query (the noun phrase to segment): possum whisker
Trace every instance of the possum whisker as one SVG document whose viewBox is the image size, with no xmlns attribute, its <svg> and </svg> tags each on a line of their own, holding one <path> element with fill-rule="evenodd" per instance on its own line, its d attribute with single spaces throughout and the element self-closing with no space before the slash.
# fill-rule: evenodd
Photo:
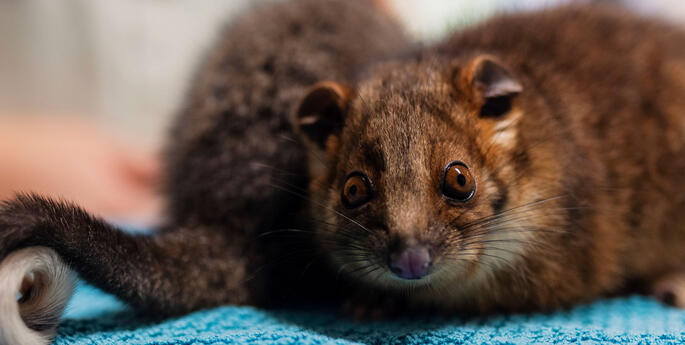
<svg viewBox="0 0 685 345">
<path fill-rule="evenodd" d="M 272 181 L 279 184 L 279 186 L 290 188 L 304 195 L 308 194 L 309 192 L 307 189 L 301 186 L 296 185 L 287 181 L 287 180 L 280 178 L 278 178 L 272 175 L 271 177 Z"/>
<path fill-rule="evenodd" d="M 488 234 L 511 233 L 537 233 L 560 234 L 566 231 L 552 227 L 542 227 L 528 224 L 529 221 L 535 218 L 531 217 L 511 217 L 513 218 L 501 219 L 494 219 L 488 222 L 467 228 L 459 228 L 458 231 L 449 232 L 444 236 L 449 239 L 455 238 L 479 236 Z M 520 223 L 525 220 L 525 223 Z"/>
<path fill-rule="evenodd" d="M 495 246 L 485 246 L 481 245 L 478 243 L 473 243 L 467 247 L 469 248 L 467 249 L 474 249 L 486 251 L 489 250 L 494 250 L 499 251 L 517 256 L 522 256 L 522 253 L 507 249 Z"/>
<path fill-rule="evenodd" d="M 347 272 L 347 274 L 352 275 L 361 271 L 366 270 L 376 265 L 368 263 L 366 264 L 354 269 Z"/>
<path fill-rule="evenodd" d="M 333 238 L 328 238 L 326 239 L 322 239 L 323 243 L 329 244 L 331 248 L 339 251 L 344 250 L 350 249 L 354 249 L 362 252 L 366 251 L 366 248 L 358 244 L 354 243 L 341 243 L 341 241 Z"/>
<path fill-rule="evenodd" d="M 279 229 L 262 233 L 261 234 L 257 236 L 257 238 L 261 238 L 272 235 L 276 234 L 289 233 L 306 233 L 311 234 L 315 233 L 312 231 L 299 229 L 289 228 L 287 229 Z"/>
<path fill-rule="evenodd" d="M 305 200 L 315 204 L 316 205 L 330 211 L 347 220 L 353 223 L 368 232 L 373 233 L 372 231 L 367 228 L 357 221 L 347 216 L 336 210 L 322 204 L 316 201 L 311 198 L 304 195 L 288 189 L 284 187 L 271 183 L 273 184 L 269 184 L 275 188 L 276 188 L 302 198 Z"/>
<path fill-rule="evenodd" d="M 307 220 L 313 221 L 318 223 L 321 224 L 333 227 L 337 227 L 340 225 L 323 220 L 309 216 Z"/>
<path fill-rule="evenodd" d="M 252 166 L 259 168 L 264 168 L 269 169 L 281 175 L 289 176 L 306 177 L 307 175 L 303 173 L 298 173 L 279 168 L 262 162 L 255 161 L 248 163 Z M 272 175 L 272 177 L 276 176 L 277 175 Z"/>
<path fill-rule="evenodd" d="M 382 276 L 386 274 L 386 270 L 382 269 L 382 267 L 380 266 L 376 266 L 379 268 L 375 271 L 379 272 L 377 274 L 373 276 L 370 280 L 372 283 L 377 283 Z"/>
<path fill-rule="evenodd" d="M 345 268 L 350 265 L 354 263 L 347 263 L 341 264 L 335 276 L 335 281 L 338 282 L 340 277 L 340 275 Z"/>
<path fill-rule="evenodd" d="M 515 266 L 508 260 L 500 256 L 492 254 L 480 252 L 476 253 L 466 253 L 462 252 L 458 254 L 464 254 L 467 256 L 472 255 L 476 257 L 480 260 L 483 257 L 487 257 L 495 259 L 497 262 L 501 262 L 511 269 L 515 269 Z"/>
<path fill-rule="evenodd" d="M 369 265 L 371 269 L 361 273 L 359 276 L 360 278 L 364 278 L 371 275 L 372 274 L 377 271 L 381 270 L 381 273 L 383 273 L 383 267 L 378 265 Z"/>
<path fill-rule="evenodd" d="M 516 206 L 502 211 L 498 213 L 480 218 L 465 224 L 461 226 L 461 230 L 467 229 L 469 227 L 475 226 L 507 215 L 514 214 L 520 212 L 526 212 L 530 211 L 536 207 L 543 205 L 548 202 L 560 199 L 564 197 L 564 195 L 556 196 L 535 201 L 521 205 Z M 463 213 L 458 216 L 446 224 L 445 228 L 451 228 L 454 224 L 463 214 Z"/>
<path fill-rule="evenodd" d="M 474 263 L 487 266 L 490 267 L 493 272 L 497 270 L 498 268 L 491 263 L 482 261 L 477 255 L 478 254 L 465 254 L 467 255 L 457 256 L 446 255 L 445 258 L 451 261 L 453 261 L 460 262 L 458 261 L 464 262 L 468 264 Z M 447 270 L 450 271 L 448 265 Z"/>
<path fill-rule="evenodd" d="M 290 136 L 284 135 L 286 134 L 282 134 L 278 137 L 287 141 L 288 141 L 302 145 L 304 145 L 304 144 L 301 139 L 301 138 L 298 137 L 294 138 Z M 318 153 L 313 150 L 309 150 L 308 152 L 313 156 L 320 162 L 325 166 L 328 166 L 329 163 L 321 157 Z"/>
<path fill-rule="evenodd" d="M 547 243 L 533 240 L 525 240 L 517 238 L 506 238 L 502 239 L 478 240 L 474 240 L 469 242 L 462 243 L 464 247 L 476 244 L 502 243 L 511 243 L 530 244 L 536 247 L 538 247 L 551 249 L 554 248 Z"/>
<path fill-rule="evenodd" d="M 359 242 L 360 238 L 358 233 L 349 228 L 345 227 L 339 227 L 332 228 L 334 227 L 326 228 L 325 226 L 319 229 L 322 229 L 320 238 L 326 238 L 334 240 L 341 239 L 345 239 L 351 242 Z"/>
<path fill-rule="evenodd" d="M 472 237 L 478 236 L 508 233 L 515 233 L 522 234 L 526 233 L 559 234 L 563 234 L 567 232 L 566 230 L 554 228 L 550 228 L 527 225 L 518 225 L 514 224 L 510 226 L 508 222 L 502 222 L 502 223 L 490 226 L 485 226 L 477 228 L 472 228 L 467 231 L 464 231 L 461 235 Z"/>
<path fill-rule="evenodd" d="M 320 259 L 323 255 L 323 253 L 320 253 L 317 255 L 311 260 L 307 263 L 300 274 L 300 277 L 304 277 L 306 273 L 309 269 L 314 263 L 316 261 Z"/>
</svg>

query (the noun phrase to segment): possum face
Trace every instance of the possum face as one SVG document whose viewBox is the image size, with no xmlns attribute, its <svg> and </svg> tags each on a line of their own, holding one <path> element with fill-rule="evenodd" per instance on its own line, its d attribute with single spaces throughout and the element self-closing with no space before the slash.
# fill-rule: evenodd
<svg viewBox="0 0 685 345">
<path fill-rule="evenodd" d="M 524 193 L 518 188 L 527 188 L 526 175 L 532 173 L 524 143 L 519 142 L 518 127 L 523 113 L 517 102 L 523 87 L 507 69 L 491 57 L 483 56 L 464 62 L 426 61 L 387 66 L 373 78 L 353 90 L 337 83 L 326 82 L 316 85 L 302 102 L 295 118 L 296 125 L 312 144 L 312 163 L 324 161 L 325 165 L 312 168 L 313 177 L 310 187 L 312 210 L 317 238 L 338 270 L 369 284 L 390 289 L 417 289 L 427 286 L 455 289 L 476 283 L 499 269 L 513 265 L 526 251 L 526 244 L 544 219 L 534 216 L 536 202 L 545 202 L 537 192 Z"/>
</svg>

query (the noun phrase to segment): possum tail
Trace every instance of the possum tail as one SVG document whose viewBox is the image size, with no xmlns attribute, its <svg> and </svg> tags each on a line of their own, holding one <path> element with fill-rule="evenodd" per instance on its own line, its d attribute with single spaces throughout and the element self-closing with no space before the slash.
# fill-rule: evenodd
<svg viewBox="0 0 685 345">
<path fill-rule="evenodd" d="M 75 284 L 75 276 L 54 251 L 45 247 L 28 247 L 11 253 L 0 264 L 0 344 L 34 344 L 38 345 L 50 343 L 56 332 L 56 326 L 73 292 Z"/>
<path fill-rule="evenodd" d="M 75 205 L 59 202 L 33 195 L 19 195 L 13 200 L 0 204 L 0 344 L 45 344 L 54 336 L 56 326 L 73 291 L 74 281 L 72 270 L 90 283 L 117 296 L 138 310 L 158 316 L 167 316 L 227 303 L 235 304 L 258 303 L 252 298 L 260 289 L 249 285 L 258 280 L 246 274 L 253 263 L 248 252 L 255 242 L 242 239 L 239 232 L 232 233 L 228 242 L 225 229 L 193 228 L 179 228 L 152 235 L 135 235 L 126 233 L 89 214 Z"/>
</svg>

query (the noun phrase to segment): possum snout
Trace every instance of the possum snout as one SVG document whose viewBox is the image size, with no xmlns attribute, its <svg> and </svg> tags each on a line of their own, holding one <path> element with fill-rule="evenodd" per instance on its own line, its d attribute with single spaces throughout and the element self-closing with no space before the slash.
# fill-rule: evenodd
<svg viewBox="0 0 685 345">
<path fill-rule="evenodd" d="M 420 279 L 428 275 L 432 262 L 432 257 L 431 252 L 427 246 L 417 245 L 405 249 L 399 252 L 391 254 L 389 260 L 389 265 L 390 269 L 397 277 L 410 280 Z"/>
<path fill-rule="evenodd" d="M 416 280 L 421 279 L 429 274 L 434 260 L 434 251 L 431 245 L 427 243 L 412 239 L 408 240 L 397 240 L 389 247 L 388 256 L 388 268 L 396 277 L 407 280 Z"/>
</svg>

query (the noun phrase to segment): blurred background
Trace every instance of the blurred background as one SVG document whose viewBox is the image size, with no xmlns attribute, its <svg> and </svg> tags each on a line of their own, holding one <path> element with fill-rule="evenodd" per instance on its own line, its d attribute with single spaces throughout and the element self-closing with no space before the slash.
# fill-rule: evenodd
<svg viewBox="0 0 685 345">
<path fill-rule="evenodd" d="M 194 69 L 222 25 L 257 1 L 239 0 L 0 0 L 0 199 L 6 198 L 16 191 L 37 191 L 77 201 L 90 210 L 113 220 L 143 224 L 154 223 L 161 204 L 155 193 L 158 168 L 156 155 L 175 110 L 179 105 Z M 428 41 L 437 39 L 447 31 L 479 21 L 499 11 L 517 11 L 557 5 L 564 0 L 532 0 L 522 1 L 500 0 L 388 0 L 389 5 L 417 39 Z M 679 23 L 685 21 L 685 0 L 626 0 L 624 4 L 638 11 Z"/>
</svg>

